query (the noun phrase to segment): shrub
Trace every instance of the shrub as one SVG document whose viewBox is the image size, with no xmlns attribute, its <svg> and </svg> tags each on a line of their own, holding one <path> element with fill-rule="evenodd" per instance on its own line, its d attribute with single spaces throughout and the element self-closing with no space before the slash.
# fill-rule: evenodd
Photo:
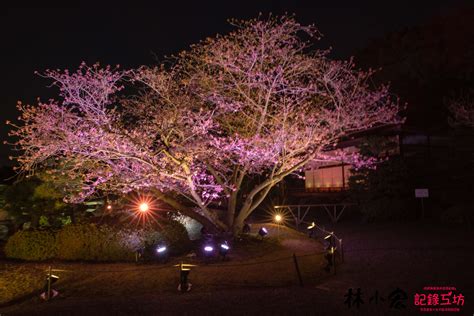
<svg viewBox="0 0 474 316">
<path fill-rule="evenodd" d="M 75 224 L 71 225 L 67 225 L 58 232 L 57 238 L 58 258 L 65 260 L 81 260 L 104 261 L 133 260 L 134 256 L 134 249 L 123 244 L 120 238 L 120 231 L 106 225 L 86 224 Z"/>
<path fill-rule="evenodd" d="M 17 232 L 9 238 L 5 246 L 5 255 L 9 258 L 13 258 L 27 260 L 45 260 L 53 258 L 56 256 L 57 251 L 54 232 L 47 230 L 24 230 Z"/>
<path fill-rule="evenodd" d="M 447 209 L 440 215 L 443 222 L 458 224 L 463 225 L 467 225 L 468 227 L 472 227 L 474 222 L 474 213 L 472 207 L 472 202 L 468 203 L 460 203 L 453 206 Z"/>
<path fill-rule="evenodd" d="M 169 221 L 159 225 L 159 228 L 150 228 L 116 227 L 107 225 L 83 224 L 66 225 L 63 229 L 58 232 L 57 238 L 58 258 L 66 260 L 121 261 L 129 261 L 134 260 L 136 251 L 142 249 L 147 249 L 152 253 L 158 244 L 165 243 L 169 248 L 171 254 L 180 254 L 189 249 L 189 239 L 186 230 L 183 225 L 175 221 Z"/>
<path fill-rule="evenodd" d="M 414 201 L 411 181 L 406 163 L 401 157 L 393 157 L 388 160 L 378 164 L 376 169 L 365 168 L 353 171 L 352 175 L 349 179 L 350 196 L 360 204 L 361 211 L 369 221 L 382 220 L 407 220 L 414 216 Z"/>
<path fill-rule="evenodd" d="M 169 249 L 170 254 L 179 255 L 190 249 L 190 241 L 186 229 L 181 223 L 171 220 L 159 223 L 156 227 L 141 228 L 91 224 L 87 223 L 66 225 L 55 234 L 51 231 L 43 230 L 21 231 L 12 236 L 8 241 L 5 250 L 7 257 L 28 260 L 42 260 L 53 258 L 68 260 L 113 261 L 131 261 L 135 259 L 135 252 L 143 248 L 149 253 L 149 257 L 152 258 L 157 245 L 165 243 Z"/>
</svg>

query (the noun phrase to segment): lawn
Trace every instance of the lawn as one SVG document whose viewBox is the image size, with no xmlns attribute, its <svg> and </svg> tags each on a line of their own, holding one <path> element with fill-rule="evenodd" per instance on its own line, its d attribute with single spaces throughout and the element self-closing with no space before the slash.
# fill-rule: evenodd
<svg viewBox="0 0 474 316">
<path fill-rule="evenodd" d="M 297 256 L 298 264 L 305 283 L 313 283 L 325 276 L 327 272 L 321 271 L 324 264 L 322 248 L 320 243 L 290 229 L 266 224 L 270 236 L 262 240 L 254 237 L 234 242 L 228 260 L 216 258 L 206 263 L 202 258 L 190 257 L 173 258 L 165 264 L 151 263 L 136 264 L 132 263 L 90 263 L 68 262 L 32 263 L 4 263 L 0 277 L 1 292 L 0 305 L 39 290 L 44 284 L 44 280 L 49 264 L 54 269 L 53 273 L 61 278 L 54 286 L 60 292 L 62 297 L 103 297 L 176 293 L 179 280 L 179 270 L 174 265 L 180 262 L 196 264 L 189 276 L 193 291 L 210 291 L 243 287 L 279 287 L 299 284 L 294 264 L 293 253 Z M 252 236 L 260 226 L 253 227 Z"/>
</svg>

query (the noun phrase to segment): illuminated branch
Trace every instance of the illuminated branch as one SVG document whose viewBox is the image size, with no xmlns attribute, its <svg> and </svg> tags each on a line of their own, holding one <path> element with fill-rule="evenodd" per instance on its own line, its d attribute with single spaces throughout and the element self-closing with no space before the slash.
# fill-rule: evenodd
<svg viewBox="0 0 474 316">
<path fill-rule="evenodd" d="M 303 26 L 289 16 L 264 20 L 232 21 L 238 28 L 227 35 L 207 39 L 175 57 L 167 66 L 144 67 L 131 71 L 124 71 L 117 68 L 83 65 L 75 72 L 46 71 L 42 76 L 51 80 L 59 89 L 58 100 L 31 106 L 19 105 L 23 124 L 14 128 L 11 134 L 19 139 L 14 145 L 22 152 L 17 158 L 23 171 L 30 172 L 45 166 L 51 173 L 62 172 L 82 181 L 82 190 L 70 193 L 70 199 L 82 200 L 99 190 L 120 193 L 138 190 L 176 194 L 187 197 L 193 204 L 192 210 L 221 229 L 239 229 L 246 217 L 259 206 L 273 186 L 292 173 L 298 172 L 309 162 L 334 160 L 323 151 L 348 133 L 365 130 L 374 126 L 401 122 L 397 115 L 399 110 L 398 100 L 391 96 L 387 86 L 369 87 L 372 72 L 357 71 L 352 61 L 334 61 L 329 59 L 327 51 L 313 49 L 312 44 L 321 37 L 314 25 Z M 131 96 L 116 95 L 123 89 L 124 82 L 135 86 L 141 92 Z M 258 177 L 263 180 L 247 190 L 243 183 Z M 56 170 L 54 166 L 66 161 L 68 169 Z M 359 157 L 352 158 L 359 164 L 367 163 Z"/>
</svg>

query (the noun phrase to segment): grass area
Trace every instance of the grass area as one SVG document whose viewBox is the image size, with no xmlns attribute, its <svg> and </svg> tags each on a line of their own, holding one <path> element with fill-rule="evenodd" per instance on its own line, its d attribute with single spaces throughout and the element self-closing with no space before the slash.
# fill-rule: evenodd
<svg viewBox="0 0 474 316">
<path fill-rule="evenodd" d="M 44 286 L 45 279 L 45 274 L 39 269 L 30 265 L 2 264 L 0 267 L 0 304 L 3 304 L 17 298 L 28 294 Z"/>
<path fill-rule="evenodd" d="M 292 255 L 296 252 L 300 269 L 304 279 L 307 283 L 316 281 L 325 275 L 322 269 L 324 262 L 323 256 L 315 251 L 320 245 L 316 242 L 308 239 L 304 236 L 286 229 L 286 233 L 279 236 L 261 239 L 252 235 L 232 242 L 232 250 L 229 254 L 229 260 L 223 261 L 217 258 L 207 262 L 201 258 L 189 257 L 175 258 L 165 264 L 97 263 L 51 262 L 53 269 L 62 270 L 53 273 L 61 277 L 54 287 L 59 290 L 63 297 L 100 297 L 130 295 L 141 295 L 161 293 L 175 293 L 179 280 L 179 270 L 172 265 L 182 262 L 196 264 L 188 277 L 193 286 L 193 291 L 210 291 L 226 288 L 284 286 L 297 284 L 297 277 Z M 11 264 L 0 276 L 0 284 L 2 284 L 2 296 L 0 304 L 38 289 L 44 285 L 45 272 L 50 264 L 44 263 L 26 263 L 22 264 Z M 305 252 L 301 245 L 311 245 Z M 271 234 L 273 228 L 270 224 L 269 229 Z"/>
</svg>

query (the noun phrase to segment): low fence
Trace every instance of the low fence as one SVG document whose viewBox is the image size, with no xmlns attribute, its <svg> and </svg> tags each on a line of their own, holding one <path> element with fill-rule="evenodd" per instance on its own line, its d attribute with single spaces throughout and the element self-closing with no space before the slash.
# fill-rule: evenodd
<svg viewBox="0 0 474 316">
<path fill-rule="evenodd" d="M 157 292 L 173 290 L 178 286 L 178 290 L 185 292 L 192 288 L 205 290 L 238 287 L 279 287 L 295 285 L 302 287 L 306 284 L 314 283 L 328 275 L 336 273 L 336 266 L 341 263 L 336 257 L 336 253 L 322 252 L 300 255 L 294 255 L 266 260 L 257 260 L 250 262 L 200 262 L 196 264 L 179 263 L 155 265 L 140 264 L 133 268 L 113 269 L 79 269 L 75 270 L 63 269 L 57 269 L 51 265 L 46 271 L 46 283 L 44 287 L 42 297 L 46 300 L 53 298 L 56 294 L 55 289 L 55 283 L 60 278 L 67 277 L 64 282 L 60 282 L 61 291 L 68 289 L 68 283 L 71 288 L 78 279 L 93 275 L 104 274 L 103 279 L 104 284 L 115 281 L 117 274 L 133 283 L 143 282 L 140 278 L 145 276 L 149 284 L 154 284 Z M 145 291 L 148 285 L 143 285 Z M 150 287 L 151 292 L 155 288 Z"/>
</svg>

